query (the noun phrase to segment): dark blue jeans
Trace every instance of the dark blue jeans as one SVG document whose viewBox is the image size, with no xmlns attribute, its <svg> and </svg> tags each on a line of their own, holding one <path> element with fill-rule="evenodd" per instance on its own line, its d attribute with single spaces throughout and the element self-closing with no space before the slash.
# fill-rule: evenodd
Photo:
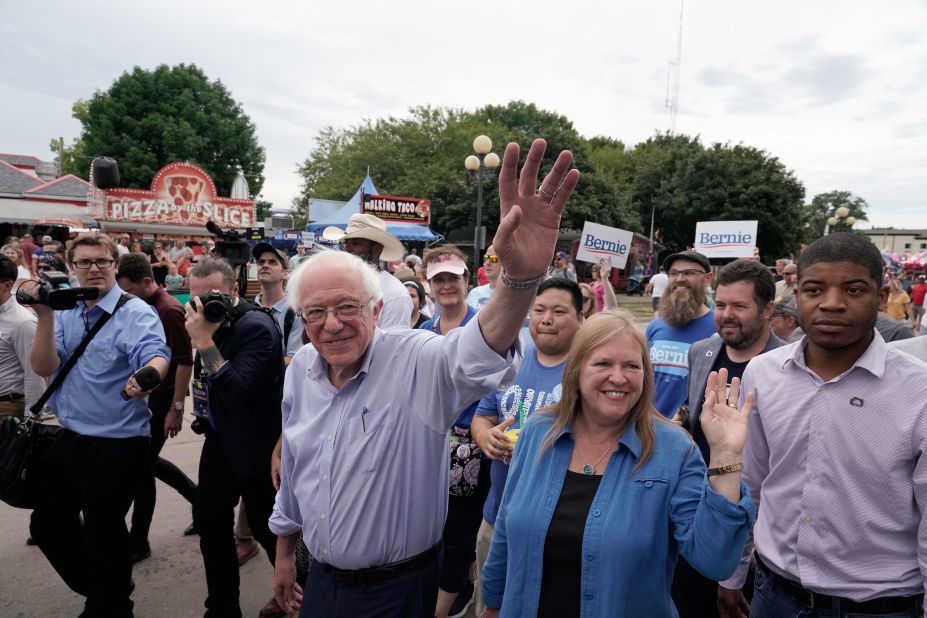
<svg viewBox="0 0 927 618">
<path fill-rule="evenodd" d="M 912 605 L 909 610 L 887 614 L 860 613 L 841 610 L 839 599 L 834 597 L 832 607 L 811 609 L 795 600 L 779 587 L 774 586 L 775 578 L 764 569 L 757 567 L 755 575 L 754 594 L 750 607 L 750 618 L 855 618 L 870 617 L 893 618 L 916 618 L 921 615 L 920 610 Z"/>
</svg>

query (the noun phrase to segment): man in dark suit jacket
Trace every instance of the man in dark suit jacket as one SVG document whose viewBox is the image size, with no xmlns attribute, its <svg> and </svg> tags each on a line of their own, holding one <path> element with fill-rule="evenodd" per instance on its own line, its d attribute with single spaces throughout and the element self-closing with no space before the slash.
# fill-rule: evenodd
<svg viewBox="0 0 927 618">
<path fill-rule="evenodd" d="M 700 425 L 700 416 L 709 374 L 722 368 L 727 370 L 729 391 L 732 380 L 740 378 L 749 361 L 761 354 L 786 344 L 771 331 L 769 320 L 774 309 L 775 287 L 771 273 L 760 263 L 754 260 L 740 259 L 726 265 L 718 272 L 714 316 L 717 333 L 692 344 L 688 352 L 688 386 L 685 407 L 689 415 L 677 413 L 677 420 L 687 416 L 685 426 L 692 435 L 706 462 L 710 460 L 709 447 Z M 673 582 L 672 595 L 681 618 L 709 618 L 719 615 L 719 607 L 725 602 L 724 591 L 715 581 L 704 578 L 680 556 Z"/>
<path fill-rule="evenodd" d="M 273 316 L 256 306 L 239 300 L 234 272 L 225 260 L 206 258 L 190 270 L 191 300 L 187 307 L 187 329 L 197 350 L 193 380 L 194 412 L 206 436 L 199 466 L 199 489 L 194 505 L 194 524 L 199 533 L 207 580 L 206 616 L 241 616 L 239 601 L 239 573 L 233 533 L 233 509 L 242 497 L 253 535 L 264 548 L 272 566 L 275 560 L 276 538 L 267 528 L 276 493 L 271 480 L 271 455 L 281 431 L 281 405 L 284 369 L 282 335 Z M 230 319 L 214 322 L 206 319 L 201 297 L 213 291 L 221 292 L 231 299 Z"/>
</svg>

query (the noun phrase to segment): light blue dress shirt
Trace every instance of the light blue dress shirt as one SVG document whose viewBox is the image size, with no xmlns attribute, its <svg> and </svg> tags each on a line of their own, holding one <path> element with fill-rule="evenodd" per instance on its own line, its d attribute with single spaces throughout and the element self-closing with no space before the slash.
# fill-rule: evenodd
<svg viewBox="0 0 927 618">
<path fill-rule="evenodd" d="M 668 423 L 654 421 L 655 442 L 652 456 L 643 468 L 635 470 L 643 447 L 634 428 L 626 429 L 610 459 L 588 513 L 583 538 L 581 584 L 581 617 L 676 617 L 670 591 L 678 552 L 709 579 L 724 579 L 734 570 L 756 512 L 743 484 L 741 501 L 735 505 L 709 487 L 700 451 L 683 430 Z M 519 437 L 493 533 L 491 549 L 481 575 L 486 607 L 501 608 L 501 617 L 533 617 L 537 614 L 546 537 L 563 485 L 574 445 L 570 428 L 563 430 L 552 447 L 539 456 L 541 445 L 554 420 L 551 415 L 538 413 L 530 416 Z"/>
<path fill-rule="evenodd" d="M 125 400 L 120 395 L 129 377 L 153 358 L 160 357 L 170 360 L 170 351 L 166 344 L 162 325 L 155 308 L 134 297 L 121 307 L 96 335 L 61 385 L 50 398 L 49 407 L 54 410 L 61 425 L 81 435 L 114 438 L 150 436 L 150 415 L 146 398 Z M 57 353 L 62 365 L 80 343 L 87 332 L 104 313 L 112 313 L 123 291 L 116 284 L 89 310 L 82 302 L 78 302 L 73 309 L 55 312 L 55 332 Z"/>
<path fill-rule="evenodd" d="M 449 463 L 448 432 L 462 409 L 497 386 L 513 357 L 502 358 L 485 343 L 477 319 L 443 337 L 424 330 L 376 330 L 358 373 L 338 390 L 328 380 L 327 365 L 310 344 L 298 350 L 286 374 L 282 407 L 284 439 L 282 453 L 281 485 L 269 524 L 275 535 L 291 535 L 302 530 L 307 548 L 318 561 L 348 570 L 388 564 L 415 556 L 436 544 L 442 536 L 448 501 Z"/>
<path fill-rule="evenodd" d="M 303 344 L 302 340 L 303 324 L 298 315 L 294 316 L 294 320 L 291 329 L 288 340 L 284 342 L 284 356 L 290 359 Z M 285 335 L 285 315 L 289 305 L 285 296 L 271 307 L 270 311 L 277 323 L 280 330 L 281 335 Z M 261 304 L 261 292 L 255 296 L 254 302 L 259 305 Z"/>
</svg>

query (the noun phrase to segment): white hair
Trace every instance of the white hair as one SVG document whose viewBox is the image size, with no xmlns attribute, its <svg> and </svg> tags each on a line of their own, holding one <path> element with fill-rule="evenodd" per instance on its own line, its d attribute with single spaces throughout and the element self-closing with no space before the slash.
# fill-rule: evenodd
<svg viewBox="0 0 927 618">
<path fill-rule="evenodd" d="M 361 275 L 364 290 L 369 298 L 371 308 L 375 306 L 383 297 L 379 281 L 379 275 L 375 268 L 352 254 L 342 251 L 325 250 L 318 253 L 301 262 L 288 278 L 287 285 L 287 300 L 290 307 L 297 312 L 302 310 L 300 295 L 300 290 L 303 280 L 310 276 L 313 271 L 320 269 L 339 271 L 354 270 Z"/>
</svg>

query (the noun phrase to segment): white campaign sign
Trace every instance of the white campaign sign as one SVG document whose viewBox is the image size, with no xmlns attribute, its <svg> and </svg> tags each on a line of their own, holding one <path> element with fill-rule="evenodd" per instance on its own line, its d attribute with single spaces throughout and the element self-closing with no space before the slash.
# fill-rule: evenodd
<svg viewBox="0 0 927 618">
<path fill-rule="evenodd" d="M 710 221 L 697 223 L 694 247 L 696 251 L 710 258 L 729 258 L 752 257 L 756 244 L 758 221 Z"/>
<path fill-rule="evenodd" d="M 604 258 L 609 260 L 613 268 L 625 268 L 633 239 L 633 232 L 619 229 L 586 221 L 584 225 L 577 254 L 576 259 L 588 262 L 597 263 Z"/>
</svg>

